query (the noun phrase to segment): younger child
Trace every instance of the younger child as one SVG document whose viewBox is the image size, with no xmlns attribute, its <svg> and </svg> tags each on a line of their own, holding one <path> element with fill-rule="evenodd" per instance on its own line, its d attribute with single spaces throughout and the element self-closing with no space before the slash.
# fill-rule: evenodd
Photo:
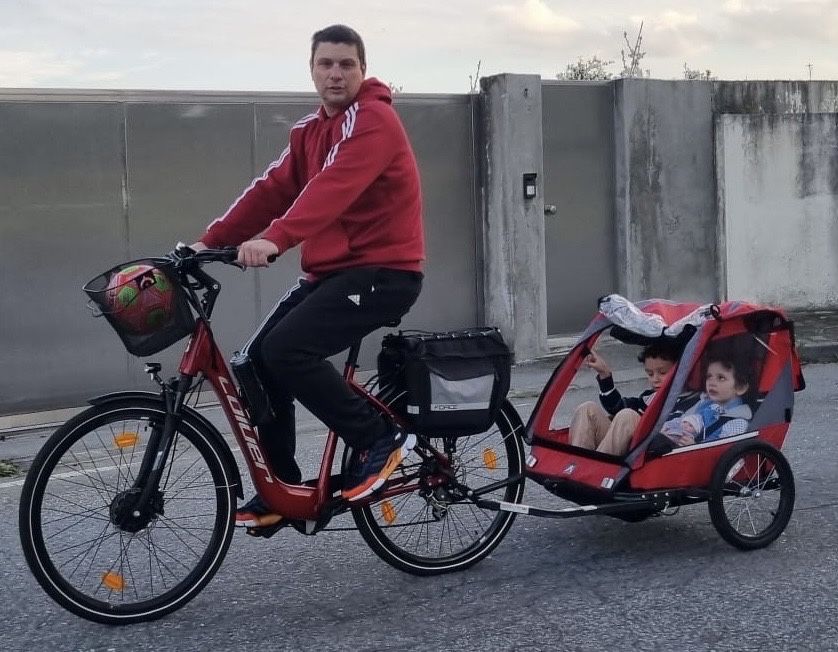
<svg viewBox="0 0 838 652">
<path fill-rule="evenodd" d="M 663 384 L 665 378 L 678 359 L 680 349 L 667 341 L 646 346 L 637 358 L 643 365 L 651 386 L 637 397 L 622 397 L 615 387 L 611 370 L 601 356 L 592 352 L 585 360 L 585 364 L 596 372 L 600 390 L 600 405 L 590 401 L 582 404 L 575 410 L 569 429 L 569 441 L 571 445 L 595 450 L 608 454 L 622 456 L 627 452 L 632 436 L 642 414 Z"/>
<path fill-rule="evenodd" d="M 746 432 L 752 413 L 750 408 L 744 401 L 743 396 L 748 392 L 750 385 L 742 364 L 737 363 L 729 356 L 718 355 L 709 357 L 705 380 L 705 391 L 698 402 L 681 416 L 666 421 L 661 430 L 662 434 L 669 438 L 677 447 L 726 437 Z"/>
</svg>

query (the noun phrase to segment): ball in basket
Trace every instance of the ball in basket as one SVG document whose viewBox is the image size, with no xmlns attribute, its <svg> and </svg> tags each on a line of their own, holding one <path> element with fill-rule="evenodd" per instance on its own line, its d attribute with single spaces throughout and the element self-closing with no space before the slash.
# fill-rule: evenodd
<svg viewBox="0 0 838 652">
<path fill-rule="evenodd" d="M 174 295 L 171 284 L 166 276 L 159 270 L 149 265 L 135 264 L 124 268 L 111 277 L 107 290 L 108 301 L 111 307 L 111 316 L 130 332 L 136 334 L 149 334 L 160 328 L 170 317 L 174 299 Z"/>
</svg>

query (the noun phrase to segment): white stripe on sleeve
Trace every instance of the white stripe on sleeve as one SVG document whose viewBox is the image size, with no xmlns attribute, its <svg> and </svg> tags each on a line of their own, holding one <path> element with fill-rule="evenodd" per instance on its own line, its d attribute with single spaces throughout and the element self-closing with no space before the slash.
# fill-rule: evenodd
<svg viewBox="0 0 838 652">
<path fill-rule="evenodd" d="M 272 162 L 267 168 L 261 176 L 254 178 L 247 188 L 235 199 L 222 216 L 213 221 L 207 228 L 208 232 L 216 223 L 223 222 L 237 204 L 254 188 L 256 184 L 267 179 L 270 172 L 274 169 L 282 165 L 290 152 L 290 135 L 289 138 L 289 145 L 283 150 L 278 159 Z M 291 131 L 304 127 L 305 125 L 318 117 L 318 113 L 313 113 L 305 116 L 298 121 L 292 126 Z"/>
</svg>

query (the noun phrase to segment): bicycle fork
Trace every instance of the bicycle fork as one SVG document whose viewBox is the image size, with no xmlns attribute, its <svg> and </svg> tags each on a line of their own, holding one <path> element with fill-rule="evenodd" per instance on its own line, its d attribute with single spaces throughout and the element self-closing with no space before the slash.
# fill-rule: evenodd
<svg viewBox="0 0 838 652">
<path fill-rule="evenodd" d="M 148 363 L 145 370 L 160 386 L 166 413 L 162 424 L 152 423 L 148 444 L 132 487 L 117 495 L 111 505 L 110 514 L 112 522 L 121 529 L 131 532 L 136 532 L 146 527 L 153 518 L 163 512 L 163 496 L 160 490 L 160 484 L 165 468 L 165 461 L 169 458 L 175 438 L 175 434 L 182 418 L 182 411 L 187 394 L 192 384 L 192 376 L 184 374 L 164 382 L 159 376 L 161 365 L 154 363 Z"/>
</svg>

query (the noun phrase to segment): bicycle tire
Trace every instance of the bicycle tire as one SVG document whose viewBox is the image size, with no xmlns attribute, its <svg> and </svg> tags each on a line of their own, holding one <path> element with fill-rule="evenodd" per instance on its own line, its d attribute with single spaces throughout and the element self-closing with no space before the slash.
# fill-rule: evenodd
<svg viewBox="0 0 838 652">
<path fill-rule="evenodd" d="M 165 417 L 165 407 L 153 400 L 127 399 L 92 407 L 66 422 L 50 437 L 35 458 L 25 480 L 19 511 L 19 529 L 25 558 L 36 579 L 49 596 L 72 613 L 89 620 L 116 626 L 158 619 L 184 606 L 210 581 L 226 555 L 234 530 L 236 476 L 218 442 L 218 433 L 208 431 L 208 426 L 186 414 L 180 423 L 161 481 L 161 501 L 147 524 L 134 533 L 115 525 L 111 517 L 115 502 L 130 489 L 133 471 L 142 459 L 141 443 L 151 428 L 159 427 Z M 196 559 L 184 561 L 176 557 L 184 550 Z M 93 530 L 99 536 L 84 542 Z M 132 561 L 143 574 L 136 574 Z M 75 517 L 79 522 L 66 524 Z"/>
<path fill-rule="evenodd" d="M 767 443 L 758 441 L 749 441 L 738 444 L 725 453 L 718 462 L 711 480 L 708 507 L 712 523 L 722 538 L 732 545 L 742 550 L 753 550 L 768 546 L 783 532 L 792 515 L 795 498 L 795 489 L 792 471 L 786 459 L 779 450 Z"/>
<path fill-rule="evenodd" d="M 455 502 L 435 512 L 432 502 L 415 492 L 392 499 L 374 502 L 351 509 L 353 518 L 364 540 L 376 555 L 392 566 L 410 574 L 422 576 L 436 575 L 467 569 L 488 556 L 505 536 L 516 518 L 516 513 L 503 511 L 493 512 L 479 509 L 471 502 Z M 498 414 L 494 426 L 485 432 L 467 437 L 455 437 L 458 450 L 464 452 L 482 445 L 483 451 L 474 450 L 476 459 L 482 459 L 484 469 L 467 468 L 462 456 L 454 468 L 459 480 L 473 490 L 478 488 L 474 479 L 487 479 L 483 486 L 518 475 L 521 479 L 486 497 L 513 503 L 519 503 L 523 496 L 525 479 L 523 474 L 525 459 L 522 436 L 523 426 L 517 412 L 509 402 L 505 402 Z M 423 526 L 425 530 L 427 554 L 418 554 L 417 550 L 408 550 L 404 539 L 395 533 L 418 527 L 417 546 L 421 541 Z M 462 540 L 462 532 L 468 525 L 464 519 L 467 512 L 475 520 L 475 530 L 472 541 L 466 544 Z M 422 520 L 405 523 L 397 522 L 403 513 L 409 516 L 418 506 L 418 512 L 424 515 Z M 434 548 L 439 554 L 431 554 L 430 540 L 432 525 L 439 534 L 439 541 L 434 541 Z M 502 469 L 496 448 L 502 447 L 508 464 Z M 343 469 L 347 467 L 351 451 L 346 449 L 343 460 Z M 485 515 L 488 520 L 484 525 L 479 525 L 478 515 Z M 454 550 L 455 538 L 460 538 L 461 549 Z M 487 475 L 489 465 L 495 467 L 491 476 Z M 431 442 L 439 442 L 441 438 L 435 438 Z M 411 542 L 411 533 L 406 541 Z"/>
</svg>

